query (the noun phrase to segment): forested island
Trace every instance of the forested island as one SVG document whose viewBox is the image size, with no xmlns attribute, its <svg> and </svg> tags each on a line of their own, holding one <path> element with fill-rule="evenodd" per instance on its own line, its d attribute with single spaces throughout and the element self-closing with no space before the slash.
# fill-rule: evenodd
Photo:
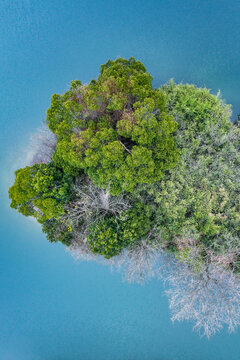
<svg viewBox="0 0 240 360">
<path fill-rule="evenodd" d="M 158 88 L 153 88 L 151 76 L 139 60 L 118 58 L 101 66 L 99 77 L 86 85 L 77 80 L 71 82 L 70 89 L 62 95 L 54 94 L 47 112 L 46 127 L 36 135 L 36 150 L 30 164 L 16 171 L 15 183 L 9 190 L 11 206 L 25 216 L 32 216 L 36 218 L 50 242 L 61 242 L 79 259 L 95 259 L 121 269 L 128 281 L 142 282 L 154 276 L 163 277 L 168 283 L 168 295 L 173 320 L 191 320 L 195 322 L 195 328 L 203 331 L 206 336 L 210 336 L 226 325 L 231 332 L 240 322 L 240 194 L 239 190 L 240 160 L 240 128 L 237 122 L 231 123 L 231 107 L 221 99 L 220 93 L 215 96 L 206 89 L 187 84 L 177 84 L 172 80 Z"/>
</svg>

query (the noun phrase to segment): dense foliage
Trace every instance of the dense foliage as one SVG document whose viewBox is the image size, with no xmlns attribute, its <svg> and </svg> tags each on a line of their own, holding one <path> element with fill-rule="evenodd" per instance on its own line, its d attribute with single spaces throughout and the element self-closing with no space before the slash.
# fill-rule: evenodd
<svg viewBox="0 0 240 360">
<path fill-rule="evenodd" d="M 176 238 L 187 232 L 203 244 L 210 246 L 215 242 L 224 242 L 225 237 L 231 236 L 239 239 L 240 223 L 240 193 L 237 185 L 240 173 L 240 166 L 239 141 L 240 129 L 229 122 L 229 106 L 224 104 L 219 98 L 212 95 L 205 89 L 199 89 L 191 85 L 177 85 L 170 81 L 170 85 L 164 85 L 163 88 L 167 96 L 167 107 L 179 124 L 179 130 L 175 135 L 175 140 L 182 153 L 181 158 L 177 166 L 169 171 L 167 175 L 159 182 L 148 187 L 147 191 L 151 193 L 158 205 L 156 212 L 160 228 L 165 242 L 170 243 L 176 248 Z"/>
<path fill-rule="evenodd" d="M 121 213 L 119 220 L 114 215 L 106 216 L 103 222 L 98 220 L 97 225 L 90 226 L 88 239 L 93 253 L 98 253 L 104 255 L 108 258 L 115 255 L 119 254 L 122 249 L 143 236 L 151 229 L 150 212 L 146 207 L 141 204 L 135 203 L 134 207 Z"/>
<path fill-rule="evenodd" d="M 51 161 L 49 164 L 35 164 L 31 167 L 27 166 L 23 169 L 20 169 L 15 172 L 16 177 L 14 185 L 9 190 L 9 195 L 12 200 L 11 207 L 18 209 L 19 212 L 26 216 L 35 216 L 40 223 L 52 218 L 57 218 L 64 214 L 64 204 L 66 204 L 69 199 L 71 180 L 69 176 L 64 174 L 61 169 L 57 168 Z"/>
<path fill-rule="evenodd" d="M 53 159 L 57 165 L 61 165 L 66 173 L 77 175 L 84 171 L 96 186 L 105 188 L 109 186 L 111 195 L 120 194 L 123 190 L 132 192 L 137 184 L 148 183 L 161 179 L 164 171 L 175 166 L 179 157 L 179 152 L 176 147 L 171 134 L 176 130 L 177 124 L 165 109 L 165 97 L 162 90 L 152 89 L 152 78 L 141 63 L 131 58 L 130 60 L 118 59 L 114 61 L 109 61 L 101 67 L 101 71 L 97 80 L 93 80 L 89 84 L 84 86 L 78 81 L 71 82 L 71 89 L 61 96 L 53 94 L 51 105 L 47 112 L 47 122 L 50 129 L 58 136 L 56 150 Z"/>
<path fill-rule="evenodd" d="M 175 273 L 166 276 L 174 289 L 168 293 L 175 319 L 191 318 L 195 320 L 198 328 L 203 327 L 206 335 L 211 335 L 225 323 L 232 330 L 240 321 L 233 322 L 234 313 L 239 308 L 240 300 L 237 295 L 240 267 L 240 195 L 238 185 L 240 173 L 240 127 L 230 122 L 231 111 L 230 106 L 224 103 L 219 94 L 213 96 L 208 89 L 186 84 L 175 84 L 173 80 L 157 89 L 152 88 L 152 77 L 146 70 L 143 64 L 133 58 L 126 60 L 121 58 L 101 66 L 99 78 L 83 86 L 80 81 L 72 81 L 70 90 L 62 95 L 53 94 L 50 108 L 47 112 L 47 131 L 39 136 L 36 150 L 30 165 L 16 171 L 15 183 L 9 190 L 11 206 L 26 216 L 33 216 L 42 224 L 42 228 L 50 242 L 62 241 L 78 258 L 106 258 L 109 263 L 125 269 L 128 280 L 142 281 L 160 271 L 156 267 L 160 257 L 175 259 L 174 265 Z M 232 295 L 231 311 L 223 312 L 223 301 L 215 306 L 209 283 L 226 295 L 225 302 Z M 186 315 L 191 308 L 192 317 Z M 203 287 L 197 292 L 199 284 Z"/>
<path fill-rule="evenodd" d="M 72 214 L 79 206 L 83 209 L 86 204 L 71 205 L 78 202 L 79 190 L 75 191 L 76 185 L 80 180 L 82 188 L 93 187 L 106 189 L 107 198 L 125 193 L 133 193 L 138 184 L 150 184 L 160 180 L 166 171 L 174 167 L 179 159 L 180 152 L 176 145 L 172 134 L 177 128 L 177 124 L 165 107 L 166 98 L 162 89 L 152 89 L 152 78 L 140 62 L 130 57 L 129 61 L 121 58 L 101 66 L 100 74 L 97 80 L 93 80 L 87 85 L 82 85 L 80 81 L 72 81 L 70 90 L 61 96 L 56 94 L 52 96 L 51 106 L 47 112 L 47 125 L 56 138 L 55 150 L 51 152 L 51 159 L 46 163 L 46 153 L 42 164 L 41 156 L 35 157 L 39 163 L 23 169 L 17 170 L 15 184 L 8 190 L 12 201 L 11 206 L 17 209 L 26 216 L 33 215 L 42 223 L 49 240 L 69 243 L 73 232 L 83 232 L 87 237 L 92 251 L 108 257 L 118 254 L 122 248 L 143 236 L 151 227 L 147 208 L 142 201 L 129 194 L 131 204 L 130 208 L 119 212 L 117 216 L 108 209 L 103 209 L 103 216 L 99 216 L 98 208 L 82 217 L 80 221 L 72 218 Z M 97 205 L 101 207 L 101 201 Z"/>
</svg>

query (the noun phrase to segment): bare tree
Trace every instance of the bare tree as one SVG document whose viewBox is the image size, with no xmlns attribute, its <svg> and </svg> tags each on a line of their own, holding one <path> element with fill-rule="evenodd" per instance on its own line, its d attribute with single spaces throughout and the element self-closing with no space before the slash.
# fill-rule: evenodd
<svg viewBox="0 0 240 360">
<path fill-rule="evenodd" d="M 110 259 L 110 263 L 111 267 L 121 271 L 123 274 L 123 279 L 131 283 L 135 282 L 143 284 L 146 281 L 152 278 L 157 274 L 158 268 L 161 264 L 161 260 L 163 251 L 162 248 L 157 240 L 159 236 L 158 230 L 154 228 L 147 235 L 141 239 L 137 241 L 131 246 L 122 250 L 122 252 L 117 256 Z"/>
<path fill-rule="evenodd" d="M 73 257 L 77 260 L 84 261 L 93 261 L 91 260 L 97 261 L 99 257 L 98 255 L 93 254 L 90 247 L 85 233 L 84 232 L 78 233 L 80 232 L 76 232 L 75 234 L 74 232 L 74 240 L 69 247 L 65 249 L 70 252 Z"/>
<path fill-rule="evenodd" d="M 153 229 L 147 236 L 136 242 L 133 246 L 123 249 L 119 255 L 107 260 L 100 256 L 92 254 L 85 234 L 76 233 L 75 240 L 68 249 L 76 260 L 93 260 L 106 265 L 110 265 L 112 269 L 116 269 L 122 272 L 125 280 L 132 282 L 143 283 L 147 280 L 157 275 L 168 284 L 168 289 L 166 292 L 168 299 L 173 321 L 178 321 L 189 320 L 195 322 L 194 329 L 202 332 L 205 336 L 209 337 L 226 326 L 230 332 L 235 330 L 240 323 L 240 279 L 234 272 L 232 263 L 239 256 L 240 252 L 236 250 L 234 239 L 230 239 L 222 244 L 217 244 L 208 250 L 201 248 L 196 240 L 190 236 L 186 236 L 175 240 L 179 248 L 179 252 L 185 251 L 185 256 L 176 258 L 174 255 L 170 255 L 165 252 L 157 239 L 160 235 L 159 229 Z"/>
<path fill-rule="evenodd" d="M 194 329 L 203 331 L 203 335 L 209 337 L 222 329 L 225 324 L 230 332 L 234 331 L 240 323 L 240 280 L 233 272 L 218 268 L 208 265 L 203 268 L 201 272 L 197 273 L 192 270 L 190 266 L 178 262 L 167 275 L 167 280 L 171 288 L 166 291 L 169 301 L 169 305 L 172 312 L 172 321 L 190 320 L 195 322 Z"/>
<path fill-rule="evenodd" d="M 111 213 L 117 217 L 119 215 L 130 207 L 129 201 L 125 198 L 124 194 L 117 196 L 111 196 L 108 189 L 102 189 L 97 187 L 90 181 L 88 181 L 87 184 L 80 182 L 76 184 L 74 189 L 75 193 L 75 200 L 70 203 L 66 206 L 66 213 L 65 217 L 67 221 L 71 221 L 74 226 L 78 226 L 79 222 L 85 222 L 88 226 L 102 218 L 107 214 Z"/>
<path fill-rule="evenodd" d="M 30 167 L 34 164 L 46 163 L 50 162 L 51 159 L 54 152 L 56 148 L 56 136 L 49 130 L 47 126 L 42 126 L 44 127 L 39 128 L 36 134 L 33 135 L 31 139 L 31 158 L 29 162 Z"/>
<path fill-rule="evenodd" d="M 177 239 L 179 252 L 184 251 L 183 257 L 178 255 L 178 259 L 172 257 L 167 270 L 164 274 L 165 281 L 169 283 L 169 288 L 166 292 L 168 297 L 173 321 L 191 320 L 195 322 L 194 329 L 202 331 L 205 336 L 209 337 L 222 329 L 225 324 L 230 332 L 234 331 L 240 323 L 240 279 L 234 272 L 240 253 L 239 244 L 236 244 L 237 239 L 230 236 L 226 235 L 224 241 L 221 239 L 213 244 L 210 249 L 200 247 L 196 240 L 187 238 L 183 239 Z"/>
<path fill-rule="evenodd" d="M 141 239 L 137 240 L 135 243 L 128 247 L 123 249 L 120 254 L 109 259 L 106 259 L 102 256 L 93 254 L 87 240 L 87 225 L 86 227 L 82 227 L 80 231 L 76 230 L 73 233 L 73 240 L 71 245 L 67 249 L 76 260 L 93 260 L 105 265 L 110 266 L 112 270 L 120 271 L 123 275 L 123 279 L 131 283 L 135 282 L 143 284 L 143 283 L 156 275 L 163 266 L 163 251 L 158 239 L 160 235 L 159 231 L 155 228 L 148 232 L 148 234 Z"/>
<path fill-rule="evenodd" d="M 124 194 L 117 196 L 111 196 L 108 189 L 102 189 L 95 186 L 91 181 L 86 181 L 85 179 L 76 183 L 73 189 L 75 193 L 74 200 L 66 205 L 65 210 L 65 215 L 61 218 L 66 224 L 72 228 L 72 234 L 73 238 L 71 246 L 67 248 L 75 259 L 82 260 L 94 260 L 106 264 L 112 264 L 101 256 L 93 254 L 87 239 L 89 226 L 93 225 L 94 223 L 104 219 L 107 214 L 111 214 L 117 217 L 124 211 L 130 207 L 129 201 L 125 198 Z"/>
</svg>

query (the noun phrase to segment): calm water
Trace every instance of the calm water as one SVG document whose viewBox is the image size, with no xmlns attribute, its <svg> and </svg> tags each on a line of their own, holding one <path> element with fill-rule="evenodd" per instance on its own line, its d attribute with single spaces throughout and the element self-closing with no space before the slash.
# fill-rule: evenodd
<svg viewBox="0 0 240 360">
<path fill-rule="evenodd" d="M 215 93 L 220 89 L 227 102 L 233 104 L 234 118 L 240 111 L 240 2 L 236 0 L 196 0 L 120 1 L 36 0 L 1 0 L 0 5 L 0 69 L 1 79 L 0 114 L 1 130 L 0 134 L 1 188 L 0 318 L 0 359 L 9 360 L 202 360 L 240 360 L 240 332 L 230 335 L 224 331 L 210 340 L 202 339 L 191 330 L 191 323 L 171 324 L 166 298 L 162 294 L 162 284 L 154 280 L 144 286 L 124 284 L 120 275 L 111 273 L 109 269 L 93 263 L 76 263 L 61 245 L 50 245 L 35 223 L 19 215 L 8 207 L 7 189 L 13 178 L 12 171 L 25 163 L 30 136 L 42 122 L 52 93 L 65 91 L 71 79 L 81 79 L 84 83 L 97 76 L 99 65 L 118 56 L 127 57 L 133 56 L 143 62 L 154 77 L 156 87 L 173 76 L 176 81 L 193 82 L 199 85 L 205 85 Z"/>
</svg>

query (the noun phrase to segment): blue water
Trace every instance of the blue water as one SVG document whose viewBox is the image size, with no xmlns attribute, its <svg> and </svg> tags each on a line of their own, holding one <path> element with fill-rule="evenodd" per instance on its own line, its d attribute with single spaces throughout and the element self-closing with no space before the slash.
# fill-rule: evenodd
<svg viewBox="0 0 240 360">
<path fill-rule="evenodd" d="M 240 332 L 230 335 L 225 331 L 209 340 L 199 337 L 188 323 L 171 323 L 166 297 L 162 296 L 163 287 L 159 281 L 152 281 L 145 286 L 124 284 L 119 274 L 111 273 L 109 269 L 94 263 L 76 263 L 61 245 L 48 243 L 37 224 L 23 217 L 9 208 L 7 189 L 13 178 L 13 170 L 24 165 L 30 136 L 42 123 L 53 92 L 65 92 L 71 79 L 78 79 L 87 82 L 98 75 L 99 65 L 118 56 L 127 57 L 133 56 L 142 61 L 154 77 L 154 85 L 157 86 L 173 77 L 176 81 L 193 82 L 198 85 L 205 85 L 215 93 L 220 89 L 226 102 L 233 104 L 233 120 L 240 111 L 240 2 L 236 0 L 157 0 L 141 1 L 121 0 L 115 1 L 45 0 L 1 0 L 0 5 L 0 71 L 1 87 L 0 106 L 1 218 L 0 285 L 0 359 L 7 360 L 181 360 L 240 360 Z"/>
</svg>

